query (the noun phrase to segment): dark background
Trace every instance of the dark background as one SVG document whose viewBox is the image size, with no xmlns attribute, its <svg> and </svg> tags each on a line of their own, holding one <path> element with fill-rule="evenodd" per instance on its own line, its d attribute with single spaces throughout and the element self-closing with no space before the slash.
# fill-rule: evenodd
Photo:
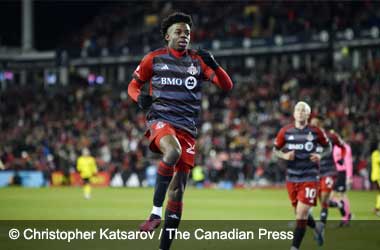
<svg viewBox="0 0 380 250">
<path fill-rule="evenodd" d="M 34 1 L 34 47 L 38 50 L 50 50 L 56 48 L 62 43 L 64 36 L 73 35 L 86 23 L 99 13 L 104 8 L 110 6 L 113 2 L 95 1 Z M 21 47 L 22 0 L 2 0 L 0 3 L 0 46 Z"/>
</svg>

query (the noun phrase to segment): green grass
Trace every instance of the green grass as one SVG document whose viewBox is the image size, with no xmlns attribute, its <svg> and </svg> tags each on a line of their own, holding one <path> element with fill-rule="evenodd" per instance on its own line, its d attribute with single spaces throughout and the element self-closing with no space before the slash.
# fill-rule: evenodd
<svg viewBox="0 0 380 250">
<path fill-rule="evenodd" d="M 151 209 L 153 190 L 149 188 L 94 188 L 92 200 L 83 200 L 81 188 L 68 187 L 60 188 L 40 188 L 36 189 L 18 188 L 0 188 L 0 220 L 132 220 L 141 220 L 147 217 Z M 294 220 L 293 210 L 288 200 L 286 189 L 252 189 L 230 190 L 198 189 L 190 188 L 185 192 L 183 220 Z M 373 215 L 372 210 L 374 206 L 376 192 L 349 191 L 349 195 L 355 220 L 378 220 L 379 218 Z M 329 219 L 339 221 L 340 217 L 336 209 L 330 209 Z M 314 209 L 313 213 L 318 219 L 319 207 Z"/>
<path fill-rule="evenodd" d="M 12 228 L 24 229 L 29 228 L 49 229 L 53 230 L 57 228 L 71 230 L 78 228 L 82 230 L 96 230 L 101 227 L 131 231 L 136 231 L 139 223 L 147 217 L 151 210 L 153 189 L 144 188 L 93 188 L 93 199 L 85 200 L 82 196 L 82 189 L 73 187 L 29 189 L 27 188 L 0 188 L 0 248 L 6 250 L 66 250 L 127 249 L 146 250 L 157 249 L 159 242 L 157 235 L 153 241 L 118 240 L 114 241 L 96 239 L 91 241 L 77 240 L 70 243 L 63 241 L 39 240 L 9 240 L 8 231 Z M 255 189 L 229 190 L 200 189 L 189 188 L 186 192 L 185 196 L 183 220 L 179 229 L 191 231 L 197 228 L 220 231 L 235 229 L 258 232 L 259 227 L 275 231 L 293 231 L 294 223 L 289 225 L 289 221 L 294 221 L 294 215 L 285 189 Z M 351 201 L 354 220 L 351 227 L 334 230 L 339 222 L 331 221 L 327 224 L 326 233 L 326 242 L 322 249 L 327 250 L 355 250 L 363 248 L 367 250 L 377 249 L 380 244 L 379 232 L 380 228 L 380 220 L 372 214 L 376 192 L 366 192 L 350 191 L 349 196 Z M 176 239 L 171 250 L 191 250 L 195 249 L 208 250 L 221 250 L 240 249 L 244 250 L 259 249 L 273 250 L 290 248 L 291 240 L 251 240 L 247 241 L 231 240 L 196 240 L 192 239 L 188 241 Z M 318 249 L 313 239 L 312 230 L 307 230 L 301 249 Z M 341 220 L 337 210 L 332 208 L 329 213 L 329 220 Z M 314 217 L 318 219 L 320 208 L 313 208 Z"/>
</svg>

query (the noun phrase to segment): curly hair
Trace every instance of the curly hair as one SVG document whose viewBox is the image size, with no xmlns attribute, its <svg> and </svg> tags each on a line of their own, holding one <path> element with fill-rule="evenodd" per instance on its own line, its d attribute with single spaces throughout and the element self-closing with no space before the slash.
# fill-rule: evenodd
<svg viewBox="0 0 380 250">
<path fill-rule="evenodd" d="M 189 25 L 191 29 L 193 22 L 192 24 L 192 20 L 191 16 L 181 12 L 177 12 L 173 13 L 164 19 L 161 24 L 161 33 L 164 39 L 167 32 L 168 28 L 172 25 L 176 23 L 185 23 Z"/>
</svg>

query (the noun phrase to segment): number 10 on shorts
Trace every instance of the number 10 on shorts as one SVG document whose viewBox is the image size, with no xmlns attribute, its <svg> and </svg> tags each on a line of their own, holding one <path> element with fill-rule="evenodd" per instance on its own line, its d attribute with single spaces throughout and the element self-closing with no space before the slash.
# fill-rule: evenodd
<svg viewBox="0 0 380 250">
<path fill-rule="evenodd" d="M 306 198 L 310 199 L 314 199 L 316 197 L 316 193 L 317 193 L 315 188 L 306 187 L 305 190 L 306 195 L 305 193 Z"/>
</svg>

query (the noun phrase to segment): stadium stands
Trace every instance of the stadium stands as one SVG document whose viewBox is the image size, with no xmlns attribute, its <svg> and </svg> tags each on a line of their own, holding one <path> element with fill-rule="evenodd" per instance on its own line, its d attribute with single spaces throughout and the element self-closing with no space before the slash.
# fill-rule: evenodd
<svg viewBox="0 0 380 250">
<path fill-rule="evenodd" d="M 313 108 L 313 113 L 327 117 L 331 128 L 337 130 L 352 146 L 356 164 L 361 164 L 369 157 L 373 144 L 380 140 L 380 129 L 378 122 L 380 115 L 380 51 L 376 47 L 362 53 L 371 55 L 362 56 L 361 64 L 352 69 L 353 57 L 349 56 L 332 67 L 330 60 L 336 51 L 313 52 L 309 59 L 294 63 L 292 56 L 272 55 L 259 57 L 247 64 L 246 58 L 223 58 L 222 62 L 236 84 L 231 94 L 215 95 L 215 86 L 208 85 L 203 88 L 204 94 L 202 120 L 198 141 L 198 156 L 197 163 L 203 167 L 210 182 L 231 181 L 235 184 L 254 183 L 281 183 L 284 179 L 285 166 L 278 166 L 272 158 L 272 145 L 276 131 L 291 119 L 291 107 L 300 99 L 307 100 Z M 23 86 L 9 86 L 0 92 L 0 155 L 4 169 L 37 169 L 49 173 L 58 169 L 68 175 L 74 169 L 76 159 L 82 147 L 89 147 L 96 158 L 100 169 L 113 174 L 120 172 L 129 177 L 131 171 L 139 173 L 152 163 L 143 159 L 150 159 L 147 142 L 144 138 L 144 115 L 128 97 L 126 92 L 128 80 L 122 85 L 108 83 L 101 86 L 91 86 L 75 72 L 68 86 L 43 86 L 39 84 Z M 302 36 L 311 36 L 325 30 L 341 31 L 350 28 L 355 32 L 365 27 L 380 26 L 380 8 L 378 4 L 368 1 L 342 3 L 318 2 L 318 8 L 314 8 L 317 3 L 269 2 L 238 1 L 227 5 L 218 5 L 210 1 L 175 2 L 169 1 L 154 1 L 152 6 L 140 5 L 128 1 L 118 6 L 110 5 L 86 25 L 63 41 L 61 47 L 83 49 L 91 56 L 99 56 L 104 48 L 117 56 L 126 51 L 132 55 L 139 55 L 163 45 L 158 25 L 163 16 L 175 9 L 192 13 L 195 25 L 192 35 L 194 43 L 210 44 L 217 39 L 269 38 L 278 35 L 296 34 Z M 137 63 L 126 66 L 131 73 Z M 343 56 L 350 52 L 342 51 Z"/>
<path fill-rule="evenodd" d="M 328 81 L 323 73 L 315 74 L 298 73 L 289 78 L 275 72 L 242 76 L 235 72 L 234 77 L 236 84 L 234 90 L 230 95 L 213 95 L 214 87 L 210 85 L 204 88 L 203 112 L 202 116 L 203 124 L 200 130 L 198 149 L 200 153 L 198 161 L 207 171 L 210 179 L 215 182 L 225 179 L 237 181 L 252 180 L 263 177 L 275 182 L 282 182 L 284 168 L 276 165 L 272 161 L 271 150 L 275 131 L 291 119 L 291 108 L 298 99 L 308 100 L 312 104 L 313 113 L 327 116 L 331 124 L 331 128 L 338 130 L 352 145 L 356 161 L 369 156 L 371 145 L 380 133 L 377 122 L 380 115 L 380 105 L 377 99 L 380 93 L 379 70 L 375 72 L 359 71 L 345 81 Z M 0 138 L 2 142 L 1 159 L 6 168 L 37 169 L 46 171 L 61 170 L 68 173 L 74 168 L 77 155 L 82 147 L 90 147 L 97 159 L 101 169 L 113 172 L 129 168 L 140 169 L 148 165 L 140 159 L 148 159 L 147 141 L 143 138 L 144 128 L 144 115 L 131 100 L 126 98 L 126 85 L 119 90 L 108 86 L 92 87 L 84 85 L 75 87 L 60 87 L 59 91 L 29 88 L 21 89 L 9 89 L 1 93 L 1 127 Z"/>
</svg>

